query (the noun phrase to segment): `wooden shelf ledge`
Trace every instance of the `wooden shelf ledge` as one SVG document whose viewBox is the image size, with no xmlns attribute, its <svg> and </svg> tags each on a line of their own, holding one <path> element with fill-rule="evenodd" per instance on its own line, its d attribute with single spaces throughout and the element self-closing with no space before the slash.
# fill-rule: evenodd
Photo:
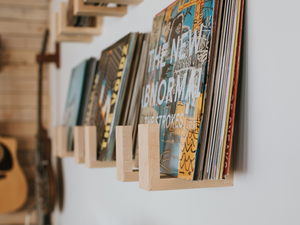
<svg viewBox="0 0 300 225">
<path fill-rule="evenodd" d="M 231 175 L 226 177 L 226 179 L 220 180 L 189 181 L 178 178 L 175 178 L 167 176 L 162 176 L 160 173 L 159 134 L 159 124 L 141 124 L 138 126 L 139 150 L 139 188 L 149 191 L 172 190 L 185 189 L 204 188 L 233 186 L 233 171 L 230 172 Z"/>
<path fill-rule="evenodd" d="M 74 129 L 74 159 L 77 164 L 81 164 L 85 163 L 85 150 L 84 133 L 84 127 L 82 126 L 75 126 Z"/>
<path fill-rule="evenodd" d="M 74 152 L 70 151 L 67 151 L 67 134 L 66 127 L 64 126 L 59 126 L 55 128 L 54 129 L 54 142 L 53 144 L 55 145 L 53 153 L 56 156 L 60 158 L 71 157 L 75 156 L 74 155 Z"/>
<path fill-rule="evenodd" d="M 84 0 L 84 2 L 89 3 L 112 3 L 126 5 L 137 5 L 141 3 L 142 2 L 144 1 L 142 0 Z"/>
<path fill-rule="evenodd" d="M 62 35 L 80 35 L 84 36 L 86 35 L 90 36 L 95 35 L 100 35 L 102 32 L 103 18 L 98 16 L 97 18 L 96 16 L 96 22 L 95 27 L 79 27 L 67 26 L 67 12 L 66 3 L 61 1 L 58 19 L 59 20 L 58 25 L 58 33 Z"/>
<path fill-rule="evenodd" d="M 116 167 L 116 161 L 101 161 L 97 160 L 97 135 L 96 126 L 85 126 L 84 129 L 84 135 L 85 141 L 84 139 L 85 145 L 85 165 L 89 168 L 101 168 L 112 167 Z"/>
<path fill-rule="evenodd" d="M 138 181 L 139 179 L 139 172 L 135 170 L 133 170 L 133 154 L 132 133 L 132 126 L 117 126 L 116 129 L 116 151 L 117 173 L 117 179 L 120 181 L 125 182 L 129 182 Z"/>
<path fill-rule="evenodd" d="M 84 0 L 74 0 L 74 15 L 83 16 L 108 16 L 121 17 L 126 15 L 127 13 L 128 8 L 127 5 L 123 5 L 115 7 L 96 6 L 90 5 L 86 5 L 84 4 Z"/>
<path fill-rule="evenodd" d="M 93 36 L 81 35 L 69 35 L 59 34 L 58 30 L 59 22 L 59 15 L 57 12 L 55 15 L 55 41 L 58 42 L 82 42 L 89 43 L 93 41 Z"/>
</svg>

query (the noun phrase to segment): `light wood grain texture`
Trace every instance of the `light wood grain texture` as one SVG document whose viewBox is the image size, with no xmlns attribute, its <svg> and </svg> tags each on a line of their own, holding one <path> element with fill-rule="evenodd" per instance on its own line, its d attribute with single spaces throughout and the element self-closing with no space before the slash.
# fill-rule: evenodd
<svg viewBox="0 0 300 225">
<path fill-rule="evenodd" d="M 223 180 L 216 180 L 194 181 L 189 181 L 177 178 L 170 177 L 166 176 L 161 176 L 160 173 L 159 138 L 159 124 L 140 124 L 138 128 L 139 147 L 140 151 L 139 158 L 139 184 L 140 188 L 149 191 L 171 190 L 186 189 L 201 188 L 220 187 L 233 186 L 233 172 L 231 172 L 231 175 L 227 177 Z"/>
<path fill-rule="evenodd" d="M 26 93 L 29 94 L 36 94 L 38 91 L 38 84 L 37 80 L 22 78 L 24 79 L 19 79 L 15 80 L 8 77 L 1 77 L 0 75 L 0 93 L 8 92 L 22 94 Z M 44 80 L 42 86 L 43 92 L 44 94 L 49 92 L 49 84 L 48 80 Z"/>
<path fill-rule="evenodd" d="M 23 138 L 30 137 L 35 137 L 37 133 L 37 123 L 31 122 L 12 122 L 8 123 L 4 122 L 0 122 L 0 135 L 5 135 L 17 137 L 25 137 Z M 48 123 L 46 123 L 42 126 L 47 127 Z"/>
<path fill-rule="evenodd" d="M 27 199 L 26 203 L 16 212 L 12 213 L 4 214 L 0 214 L 0 225 L 23 225 L 24 223 L 26 214 L 29 208 L 30 208 L 35 204 L 35 200 L 34 193 L 31 193 Z M 31 218 L 30 224 L 36 224 L 36 212 L 34 211 Z"/>
<path fill-rule="evenodd" d="M 8 6 L 3 5 L 1 6 L 0 4 L 0 18 L 11 19 L 15 19 L 25 21 L 34 21 L 47 22 L 48 18 L 48 10 L 46 9 L 26 8 L 25 8 L 21 6 L 16 6 L 6 5 Z"/>
<path fill-rule="evenodd" d="M 55 41 L 58 42 L 84 42 L 89 43 L 93 41 L 93 36 L 85 35 L 65 35 L 59 34 L 58 30 L 59 22 L 59 15 L 57 12 L 55 15 L 55 25 L 56 23 L 55 30 Z"/>
<path fill-rule="evenodd" d="M 48 7 L 48 0 L 0 0 L 0 6 L 14 6 L 26 8 L 42 8 L 47 9 Z"/>
<path fill-rule="evenodd" d="M 82 126 L 75 126 L 74 129 L 74 157 L 75 161 L 77 164 L 81 164 L 85 162 L 85 151 L 84 146 L 85 148 L 84 139 L 84 127 Z"/>
<path fill-rule="evenodd" d="M 142 0 L 84 0 L 84 2 L 89 3 L 112 3 L 126 5 L 137 5 L 141 3 L 142 2 L 144 1 Z"/>
<path fill-rule="evenodd" d="M 116 154 L 117 178 L 119 181 L 126 182 L 138 181 L 139 179 L 139 172 L 133 170 L 133 155 L 132 134 L 132 126 L 117 126 L 116 129 Z"/>
<path fill-rule="evenodd" d="M 0 72 L 0 77 L 4 79 L 7 78 L 15 80 L 18 79 L 28 79 L 33 80 L 37 82 L 38 74 L 38 68 L 37 64 L 23 65 L 11 65 L 7 64 L 9 65 L 3 65 Z M 48 66 L 45 65 L 43 68 L 43 80 L 48 80 Z"/>
<path fill-rule="evenodd" d="M 72 157 L 74 156 L 74 152 L 72 151 L 68 151 L 67 148 L 67 134 L 66 127 L 64 126 L 58 126 L 56 130 L 57 134 L 56 139 L 57 149 L 56 149 L 58 157 L 63 158 L 68 157 Z"/>
<path fill-rule="evenodd" d="M 42 45 L 42 38 L 40 37 L 26 37 L 10 35 L 1 35 L 1 41 L 3 49 L 8 50 L 13 49 L 26 49 L 39 51 Z"/>
<path fill-rule="evenodd" d="M 28 209 L 24 209 L 17 212 L 8 214 L 4 214 L 0 215 L 0 225 L 24 225 L 25 217 L 27 213 Z M 36 212 L 33 212 L 30 223 L 30 225 L 36 225 Z"/>
<path fill-rule="evenodd" d="M 18 151 L 17 154 L 19 162 L 22 167 L 25 166 L 34 165 L 35 161 L 35 152 L 31 151 Z"/>
<path fill-rule="evenodd" d="M 0 107 L 0 123 L 3 122 L 36 122 L 38 119 L 37 113 L 36 111 L 38 110 L 31 108 L 33 109 L 19 108 L 11 108 L 1 109 Z M 44 122 L 45 123 L 49 121 L 50 117 L 50 115 L 49 108 L 44 108 L 42 111 L 42 118 Z"/>
<path fill-rule="evenodd" d="M 7 64 L 16 64 L 14 63 L 23 64 L 35 64 L 36 62 L 36 57 L 37 53 L 36 51 L 28 50 L 23 51 L 21 50 L 6 50 L 1 53 L 2 55 L 2 63 Z"/>
<path fill-rule="evenodd" d="M 1 198 L 0 205 L 0 213 L 5 213 L 12 212 L 18 209 L 24 205 L 27 199 L 28 191 L 28 186 L 23 172 L 19 164 L 17 157 L 17 141 L 12 138 L 4 138 L 0 137 L 0 143 L 6 147 L 9 152 L 11 156 L 13 165 L 11 169 L 7 171 L 1 171 L 1 175 L 6 176 L 0 179 L 0 200 Z"/>
<path fill-rule="evenodd" d="M 36 138 L 34 137 L 16 137 L 18 144 L 18 150 L 21 151 L 35 151 L 36 149 Z"/>
<path fill-rule="evenodd" d="M 109 7 L 88 5 L 84 5 L 84 1 L 82 0 L 74 0 L 74 13 L 75 15 L 88 16 L 108 16 L 121 17 L 127 14 L 127 5 L 124 5 L 116 7 Z"/>
<path fill-rule="evenodd" d="M 27 179 L 28 180 L 34 180 L 35 178 L 35 167 L 32 163 L 32 165 L 27 165 L 22 167 L 22 168 Z"/>
<path fill-rule="evenodd" d="M 17 107 L 36 108 L 37 106 L 37 95 L 33 94 L 24 94 L 18 95 L 20 94 L 14 94 L 0 93 L 0 108 Z M 43 99 L 42 100 L 43 106 L 49 106 L 49 96 L 47 95 L 43 95 Z"/>
<path fill-rule="evenodd" d="M 41 23 L 32 23 L 17 21 L 4 20 L 0 20 L 0 29 L 1 33 L 6 34 L 15 35 L 19 35 L 35 37 L 36 36 L 41 37 L 47 27 L 47 24 Z"/>
<path fill-rule="evenodd" d="M 60 10 L 58 16 L 58 33 L 62 35 L 89 35 L 87 36 L 94 35 L 100 35 L 102 32 L 103 17 L 96 17 L 96 22 L 95 27 L 79 27 L 67 26 L 67 10 L 65 2 L 61 2 L 60 6 Z"/>
<path fill-rule="evenodd" d="M 37 89 L 38 67 L 35 58 L 41 47 L 44 32 L 48 25 L 48 0 L 0 0 L 0 31 L 3 51 L 0 75 L 0 127 L 4 127 L 8 130 L 1 131 L 1 135 L 16 136 L 18 143 L 18 156 L 20 163 L 24 169 L 24 174 L 26 174 L 29 188 L 29 194 L 34 194 L 34 172 L 35 174 L 34 163 L 36 144 L 37 98 Z M 24 207 L 17 212 L 9 214 L 0 215 L 0 225 L 17 224 L 23 224 L 28 208 L 27 202 Z M 48 66 L 44 64 L 43 77 L 43 122 L 47 125 L 50 118 L 49 111 L 48 80 Z M 30 224 L 35 224 L 36 215 L 34 213 Z M 0 188 L 0 192 L 4 191 Z"/>
<path fill-rule="evenodd" d="M 29 195 L 34 195 L 35 193 L 35 182 L 33 181 L 28 181 L 29 193 Z"/>
<path fill-rule="evenodd" d="M 116 162 L 114 161 L 108 161 L 110 162 L 102 161 L 98 161 L 97 158 L 97 139 L 96 126 L 86 126 L 84 127 L 85 143 L 85 165 L 89 168 L 97 168 L 112 167 L 116 167 Z"/>
</svg>

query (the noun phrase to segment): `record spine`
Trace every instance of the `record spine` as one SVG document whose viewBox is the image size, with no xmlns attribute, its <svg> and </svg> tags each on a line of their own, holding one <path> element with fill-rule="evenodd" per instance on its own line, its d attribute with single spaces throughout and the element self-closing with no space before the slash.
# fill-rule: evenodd
<svg viewBox="0 0 300 225">
<path fill-rule="evenodd" d="M 240 67 L 240 56 L 241 52 L 242 36 L 243 23 L 244 11 L 244 0 L 242 0 L 241 13 L 241 18 L 239 28 L 238 48 L 237 53 L 238 51 L 237 58 L 236 62 L 237 61 L 235 69 L 235 73 L 234 84 L 231 102 L 230 111 L 230 116 L 228 122 L 228 128 L 226 146 L 225 159 L 223 177 L 224 179 L 226 175 L 229 175 L 229 171 L 231 159 L 232 148 L 232 144 L 234 127 L 234 123 L 236 106 L 237 92 L 238 86 L 238 82 Z"/>
</svg>

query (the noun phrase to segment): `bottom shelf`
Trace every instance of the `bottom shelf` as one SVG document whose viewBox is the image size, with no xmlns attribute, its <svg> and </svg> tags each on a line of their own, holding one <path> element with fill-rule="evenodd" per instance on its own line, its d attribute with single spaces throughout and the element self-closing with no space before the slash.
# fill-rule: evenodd
<svg viewBox="0 0 300 225">
<path fill-rule="evenodd" d="M 116 128 L 117 152 L 117 179 L 124 182 L 139 181 L 139 188 L 149 191 L 174 190 L 185 189 L 220 187 L 226 187 L 233 186 L 234 182 L 233 175 L 233 170 L 231 166 L 230 175 L 225 177 L 227 179 L 216 180 L 190 181 L 178 178 L 171 177 L 160 173 L 159 134 L 159 125 L 155 124 L 140 124 L 138 128 L 139 148 L 139 163 L 140 167 L 138 172 L 132 170 L 132 140 L 131 136 L 132 132 L 132 126 L 120 126 Z"/>
<path fill-rule="evenodd" d="M 159 124 L 141 124 L 138 126 L 139 138 L 139 166 L 140 164 L 139 173 L 139 188 L 149 191 L 169 190 L 188 189 L 199 188 L 220 187 L 224 187 L 233 186 L 233 172 L 231 169 L 230 175 L 225 178 L 227 179 L 217 180 L 189 181 L 187 180 L 165 176 L 161 176 L 160 171 L 159 139 Z"/>
</svg>

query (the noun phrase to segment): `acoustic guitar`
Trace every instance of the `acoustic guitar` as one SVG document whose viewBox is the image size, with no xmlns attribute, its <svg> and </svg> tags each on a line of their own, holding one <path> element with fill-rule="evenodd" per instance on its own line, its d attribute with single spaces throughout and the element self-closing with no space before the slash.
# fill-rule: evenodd
<svg viewBox="0 0 300 225">
<path fill-rule="evenodd" d="M 47 131 L 42 125 L 42 85 L 43 61 L 39 61 L 38 91 L 38 130 L 37 139 L 36 160 L 36 164 L 35 191 L 37 215 L 37 225 L 51 225 L 51 213 L 53 212 L 55 203 L 55 187 L 54 176 L 52 168 L 51 157 L 51 141 L 48 137 Z M 49 33 L 46 29 L 44 36 L 40 56 L 44 56 L 45 54 Z"/>
<path fill-rule="evenodd" d="M 21 168 L 17 158 L 17 141 L 13 138 L 6 138 L 0 137 L 0 213 L 6 213 L 15 211 L 24 205 L 27 199 L 28 193 L 28 185 L 24 173 Z"/>
</svg>

